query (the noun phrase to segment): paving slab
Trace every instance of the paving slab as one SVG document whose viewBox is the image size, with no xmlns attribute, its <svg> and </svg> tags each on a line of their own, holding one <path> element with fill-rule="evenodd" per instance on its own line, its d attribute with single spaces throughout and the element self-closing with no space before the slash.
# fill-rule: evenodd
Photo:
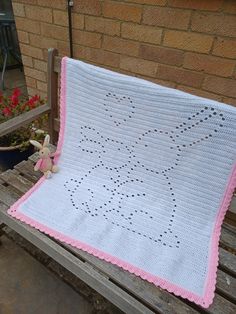
<svg viewBox="0 0 236 314">
<path fill-rule="evenodd" d="M 85 314 L 89 314 L 93 312 L 91 304 L 65 283 L 58 278 L 44 266 L 13 242 L 4 236 L 1 237 L 2 244 L 0 247 L 0 314 Z"/>
</svg>

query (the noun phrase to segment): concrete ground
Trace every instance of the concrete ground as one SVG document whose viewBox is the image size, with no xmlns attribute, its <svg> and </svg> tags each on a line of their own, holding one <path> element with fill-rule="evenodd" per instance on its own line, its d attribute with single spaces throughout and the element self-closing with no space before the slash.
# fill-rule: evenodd
<svg viewBox="0 0 236 314">
<path fill-rule="evenodd" d="M 58 278 L 44 266 L 13 242 L 2 235 L 2 244 L 0 247 L 0 314 L 85 314 L 92 313 L 92 305 L 65 283 Z"/>
</svg>

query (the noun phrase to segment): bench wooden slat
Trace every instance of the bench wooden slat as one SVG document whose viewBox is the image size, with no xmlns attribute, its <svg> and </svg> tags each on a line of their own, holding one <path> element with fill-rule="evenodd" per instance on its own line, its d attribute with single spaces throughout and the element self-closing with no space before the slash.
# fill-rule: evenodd
<svg viewBox="0 0 236 314">
<path fill-rule="evenodd" d="M 0 178 L 7 183 L 12 186 L 20 192 L 22 193 L 26 193 L 33 185 L 33 183 L 20 175 L 16 170 L 8 170 L 0 174 Z"/>
<path fill-rule="evenodd" d="M 236 248 L 235 233 L 234 233 L 228 229 L 224 224 L 221 231 L 221 245 L 227 247 L 232 251 L 235 253 L 236 253 Z"/>
<path fill-rule="evenodd" d="M 24 161 L 21 162 L 14 167 L 19 173 L 23 174 L 23 175 L 25 178 L 33 183 L 37 182 L 42 175 L 39 171 L 34 171 L 34 166 L 33 162 L 24 160 Z"/>
<path fill-rule="evenodd" d="M 231 301 L 236 302 L 236 278 L 235 278 L 229 274 L 226 273 L 218 269 L 217 276 L 217 283 L 216 288 L 217 286 L 217 291 Z"/>
<path fill-rule="evenodd" d="M 225 220 L 226 222 L 231 224 L 235 226 L 236 226 L 236 195 L 234 194 L 232 199 L 228 210 L 226 214 Z"/>
<path fill-rule="evenodd" d="M 203 313 L 216 314 L 235 314 L 236 312 L 236 305 L 226 299 L 220 295 L 216 293 L 212 305 L 207 309 L 203 309 L 205 310 L 201 312 Z"/>
<path fill-rule="evenodd" d="M 230 211 L 236 215 L 236 196 L 234 193 L 230 206 Z"/>
<path fill-rule="evenodd" d="M 13 196 L 9 193 L 8 192 L 7 188 L 2 185 L 0 187 L 0 200 L 4 200 L 4 203 L 8 206 L 10 207 L 15 201 L 15 197 Z"/>
<path fill-rule="evenodd" d="M 44 105 L 38 107 L 20 115 L 5 122 L 1 123 L 0 133 L 0 137 L 1 136 L 5 135 L 20 128 L 21 127 L 26 125 L 36 119 L 43 114 L 50 112 L 50 107 L 48 104 L 44 104 Z"/>
<path fill-rule="evenodd" d="M 221 269 L 235 277 L 236 277 L 236 255 L 235 255 L 220 247 L 219 249 L 220 263 L 220 267 Z M 235 240 L 236 242 L 236 237 Z"/>
</svg>

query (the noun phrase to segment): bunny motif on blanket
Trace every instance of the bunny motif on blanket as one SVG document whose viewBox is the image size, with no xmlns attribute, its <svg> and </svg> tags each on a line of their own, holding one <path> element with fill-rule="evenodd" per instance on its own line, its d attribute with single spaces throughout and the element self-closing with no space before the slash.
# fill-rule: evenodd
<svg viewBox="0 0 236 314">
<path fill-rule="evenodd" d="M 52 159 L 50 159 L 54 157 L 58 154 L 54 153 L 51 153 L 50 149 L 49 148 L 50 136 L 48 135 L 46 135 L 43 145 L 38 142 L 34 140 L 30 140 L 30 143 L 34 146 L 39 149 L 39 154 L 40 158 L 36 163 L 34 167 L 35 172 L 36 171 L 40 170 L 44 175 L 46 178 L 50 178 L 52 175 L 52 173 L 56 173 L 59 170 L 57 166 L 53 164 Z"/>
<path fill-rule="evenodd" d="M 94 217 L 102 214 L 104 218 L 118 227 L 124 228 L 165 246 L 178 248 L 180 244 L 180 239 L 173 231 L 174 220 L 178 207 L 175 189 L 170 179 L 171 173 L 179 164 L 184 155 L 185 151 L 210 139 L 223 125 L 224 117 L 222 113 L 211 107 L 204 106 L 199 110 L 194 112 L 177 125 L 171 126 L 167 129 L 149 128 L 137 136 L 135 142 L 129 143 L 117 140 L 108 130 L 98 131 L 93 126 L 83 125 L 80 131 L 81 137 L 78 148 L 85 153 L 96 155 L 98 163 L 91 168 L 80 180 L 72 179 L 64 185 L 71 194 L 71 201 L 73 206 L 84 211 Z M 147 233 L 139 233 L 138 222 L 141 215 L 146 222 L 154 217 L 148 208 L 135 208 L 135 199 L 139 197 L 144 205 L 146 197 L 150 199 L 149 191 L 143 192 L 142 189 L 153 181 L 157 176 L 161 177 L 161 183 L 156 188 L 154 194 L 168 194 L 171 204 L 169 210 L 169 217 L 167 225 L 161 227 L 162 231 L 157 236 L 152 229 Z M 108 119 L 118 129 L 125 125 L 134 117 L 136 109 L 135 101 L 129 96 L 124 96 L 113 93 L 107 93 L 104 99 L 104 109 Z M 106 169 L 107 173 L 106 183 L 102 185 L 105 194 L 102 199 L 94 187 L 94 177 L 100 177 L 99 169 Z M 209 134 L 202 134 L 201 126 L 214 119 L 215 129 L 209 128 Z M 146 158 L 143 154 L 147 148 L 152 149 L 154 155 L 159 155 L 158 160 Z M 197 136 L 186 142 L 183 135 L 189 132 L 194 132 Z M 113 159 L 109 160 L 106 156 L 111 149 L 115 151 L 115 167 Z M 119 105 L 125 107 L 126 115 L 118 113 Z M 159 204 L 159 210 L 164 213 L 167 209 L 165 204 Z M 145 178 L 140 177 L 140 167 L 145 171 Z M 89 196 L 87 200 L 86 195 L 88 185 L 94 188 L 89 190 Z M 162 153 L 157 149 L 164 142 Z M 172 159 L 167 158 L 167 156 L 172 149 Z M 138 191 L 133 188 L 138 183 L 140 187 Z M 109 106 L 110 102 L 118 106 L 117 108 Z M 77 196 L 77 189 L 79 193 L 79 200 Z M 150 190 L 154 189 L 150 185 Z M 153 204 L 157 201 L 153 199 Z"/>
</svg>

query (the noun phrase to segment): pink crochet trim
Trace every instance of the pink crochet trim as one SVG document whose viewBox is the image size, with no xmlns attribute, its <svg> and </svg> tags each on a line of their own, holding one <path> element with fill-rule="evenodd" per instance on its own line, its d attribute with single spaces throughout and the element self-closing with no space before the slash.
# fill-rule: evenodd
<svg viewBox="0 0 236 314">
<path fill-rule="evenodd" d="M 205 288 L 204 295 L 202 296 L 197 295 L 178 286 L 162 278 L 160 278 L 142 270 L 118 258 L 108 254 L 79 241 L 64 235 L 26 216 L 19 211 L 19 207 L 45 180 L 44 176 L 25 194 L 12 206 L 8 209 L 8 213 L 12 216 L 49 235 L 56 239 L 71 245 L 77 248 L 85 251 L 97 257 L 120 267 L 142 278 L 143 279 L 176 295 L 189 300 L 207 309 L 213 301 L 216 282 L 216 275 L 218 263 L 218 248 L 221 229 L 224 217 L 229 206 L 236 183 L 236 165 L 235 165 L 225 191 L 223 199 L 217 215 L 211 241 L 209 255 L 208 274 L 205 283 Z M 66 56 L 62 60 L 61 85 L 60 120 L 61 124 L 57 152 L 54 162 L 57 163 L 59 158 L 59 154 L 62 150 L 65 129 L 66 107 Z"/>
</svg>

